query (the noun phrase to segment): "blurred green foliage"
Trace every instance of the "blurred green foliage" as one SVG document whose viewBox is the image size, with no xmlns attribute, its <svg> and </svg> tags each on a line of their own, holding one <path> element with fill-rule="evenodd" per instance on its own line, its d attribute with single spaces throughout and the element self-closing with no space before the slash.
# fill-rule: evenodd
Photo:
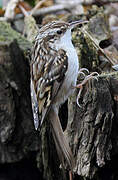
<svg viewBox="0 0 118 180">
<path fill-rule="evenodd" d="M 35 0 L 24 0 L 27 2 L 33 7 L 35 6 Z M 1 1 L 2 0 L 0 0 L 0 1 Z"/>
<path fill-rule="evenodd" d="M 27 2 L 33 7 L 35 6 L 35 0 L 24 0 Z M 0 0 L 0 8 L 4 7 L 3 6 L 3 1 L 5 0 Z"/>
<path fill-rule="evenodd" d="M 0 0 L 0 8 L 2 8 L 2 0 Z"/>
</svg>

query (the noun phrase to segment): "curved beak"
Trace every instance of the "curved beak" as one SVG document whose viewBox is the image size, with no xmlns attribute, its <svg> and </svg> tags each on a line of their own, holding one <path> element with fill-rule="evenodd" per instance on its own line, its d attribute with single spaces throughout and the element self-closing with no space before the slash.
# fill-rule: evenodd
<svg viewBox="0 0 118 180">
<path fill-rule="evenodd" d="M 77 21 L 76 21 L 69 23 L 69 28 L 72 29 L 78 25 L 88 23 L 90 21 L 84 20 L 79 20 Z"/>
</svg>

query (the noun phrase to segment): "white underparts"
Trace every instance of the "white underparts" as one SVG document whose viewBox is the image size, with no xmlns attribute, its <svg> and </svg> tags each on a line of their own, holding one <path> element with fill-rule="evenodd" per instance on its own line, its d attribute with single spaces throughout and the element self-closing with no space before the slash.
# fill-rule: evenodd
<svg viewBox="0 0 118 180">
<path fill-rule="evenodd" d="M 55 101 L 57 106 L 60 106 L 60 104 L 64 103 L 66 100 L 73 92 L 74 91 L 73 86 L 75 86 L 77 81 L 78 71 L 79 67 L 78 58 L 76 51 L 72 43 L 71 38 L 71 30 L 67 30 L 67 31 L 61 39 L 57 41 L 55 46 L 57 50 L 62 49 L 63 49 L 67 52 L 68 60 L 68 67 L 67 71 L 65 75 L 65 79 L 63 84 L 57 96 Z"/>
</svg>

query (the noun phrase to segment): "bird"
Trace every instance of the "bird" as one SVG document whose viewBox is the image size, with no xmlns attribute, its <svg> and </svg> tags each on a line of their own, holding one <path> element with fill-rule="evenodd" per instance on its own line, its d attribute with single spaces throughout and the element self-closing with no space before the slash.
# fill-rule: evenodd
<svg viewBox="0 0 118 180">
<path fill-rule="evenodd" d="M 40 131 L 41 127 L 43 126 L 43 122 L 47 119 L 50 124 L 51 129 L 56 148 L 61 164 L 65 167 L 65 162 L 70 170 L 74 170 L 73 169 L 75 165 L 75 161 L 71 149 L 69 145 L 68 140 L 65 136 L 62 128 L 58 114 L 59 112 L 59 108 L 68 98 L 68 97 L 74 93 L 74 87 L 76 87 L 77 80 L 79 68 L 79 63 L 77 53 L 75 48 L 72 42 L 71 30 L 75 27 L 81 24 L 89 22 L 85 20 L 79 20 L 68 23 L 70 22 L 58 21 L 53 21 L 48 23 L 44 25 L 39 29 L 34 41 L 34 44 L 32 50 L 30 69 L 31 75 L 31 84 L 30 82 L 31 94 L 32 108 L 34 121 L 35 129 Z"/>
</svg>

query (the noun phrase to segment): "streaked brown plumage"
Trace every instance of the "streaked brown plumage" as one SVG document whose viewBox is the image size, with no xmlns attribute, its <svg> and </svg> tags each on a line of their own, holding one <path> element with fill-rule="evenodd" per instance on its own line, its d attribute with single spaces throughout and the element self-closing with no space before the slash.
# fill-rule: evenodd
<svg viewBox="0 0 118 180">
<path fill-rule="evenodd" d="M 74 168 L 74 159 L 70 148 L 67 140 L 64 135 L 60 122 L 58 115 L 59 106 L 67 99 L 69 95 L 73 93 L 73 88 L 76 84 L 78 73 L 79 64 L 78 63 L 78 59 L 75 48 L 72 44 L 71 39 L 71 29 L 76 25 L 86 21 L 81 21 L 70 23 L 60 21 L 56 21 L 43 26 L 39 31 L 38 35 L 36 36 L 32 54 L 31 71 L 31 87 L 32 107 L 33 111 L 35 128 L 38 129 L 38 126 L 42 126 L 44 119 L 48 116 L 49 121 L 51 126 L 52 132 L 57 150 L 60 160 L 63 165 L 64 165 L 65 160 L 71 170 Z"/>
</svg>

